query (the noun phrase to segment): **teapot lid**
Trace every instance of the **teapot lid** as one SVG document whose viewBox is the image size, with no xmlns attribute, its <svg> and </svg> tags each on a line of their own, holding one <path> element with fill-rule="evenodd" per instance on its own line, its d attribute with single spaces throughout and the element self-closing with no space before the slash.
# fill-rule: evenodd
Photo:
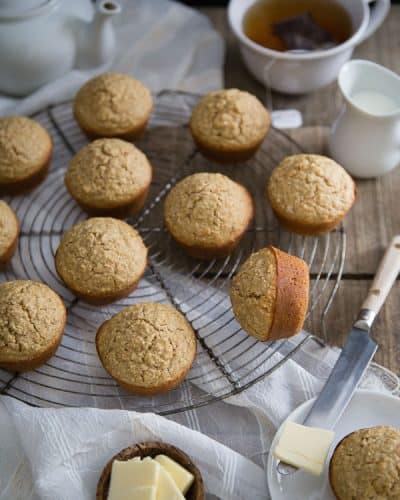
<svg viewBox="0 0 400 500">
<path fill-rule="evenodd" d="M 13 18 L 30 17 L 42 13 L 49 8 L 55 5 L 59 0 L 0 0 L 0 18 L 7 19 Z"/>
</svg>

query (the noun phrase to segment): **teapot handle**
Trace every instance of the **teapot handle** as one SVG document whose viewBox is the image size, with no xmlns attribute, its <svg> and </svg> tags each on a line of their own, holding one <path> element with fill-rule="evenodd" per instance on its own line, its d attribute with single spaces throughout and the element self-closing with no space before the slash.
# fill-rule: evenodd
<svg viewBox="0 0 400 500">
<path fill-rule="evenodd" d="M 360 43 L 364 42 L 368 38 L 379 28 L 385 19 L 390 9 L 391 0 L 376 0 L 375 5 L 370 11 L 370 18 L 369 23 L 359 42 Z M 374 0 L 364 0 L 368 8 L 370 3 Z"/>
</svg>

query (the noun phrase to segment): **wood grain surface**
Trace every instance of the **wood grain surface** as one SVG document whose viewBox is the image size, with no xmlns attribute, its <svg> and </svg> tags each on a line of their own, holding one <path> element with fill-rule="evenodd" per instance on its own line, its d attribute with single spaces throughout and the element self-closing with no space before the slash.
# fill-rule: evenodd
<svg viewBox="0 0 400 500">
<path fill-rule="evenodd" d="M 364 298 L 385 248 L 395 234 L 400 233 L 400 167 L 398 169 L 376 180 L 357 181 L 359 195 L 356 204 L 344 223 L 348 239 L 347 256 L 344 276 L 336 298 L 326 318 L 326 326 L 329 342 L 338 345 L 342 344 Z M 272 96 L 273 109 L 297 108 L 303 115 L 304 128 L 291 131 L 291 135 L 309 152 L 324 152 L 328 128 L 337 114 L 342 103 L 336 83 L 322 90 L 309 95 L 290 97 L 274 92 Z M 400 374 L 400 283 L 398 280 L 373 328 L 373 335 L 378 342 L 380 347 L 375 357 L 375 361 Z M 226 19 L 226 9 L 221 7 L 204 7 L 199 10 L 207 15 L 226 41 L 225 87 L 237 87 L 253 93 L 265 102 L 266 91 L 247 71 L 241 59 L 235 39 L 229 29 Z M 371 38 L 356 49 L 354 57 L 372 60 L 400 73 L 400 6 L 393 6 L 387 19 L 383 25 Z M 322 311 L 314 310 L 312 319 L 317 323 Z"/>
</svg>

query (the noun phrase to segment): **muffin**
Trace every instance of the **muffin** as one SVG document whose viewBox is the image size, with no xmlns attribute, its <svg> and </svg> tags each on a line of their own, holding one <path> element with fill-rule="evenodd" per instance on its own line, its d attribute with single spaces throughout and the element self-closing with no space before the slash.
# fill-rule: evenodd
<svg viewBox="0 0 400 500">
<path fill-rule="evenodd" d="M 102 472 L 97 487 L 96 496 L 96 500 L 107 500 L 109 491 L 112 467 L 114 461 L 117 460 L 120 462 L 130 460 L 136 457 L 144 458 L 147 457 L 155 458 L 159 455 L 165 455 L 177 463 L 194 476 L 194 480 L 192 485 L 185 495 L 186 500 L 205 500 L 204 486 L 201 474 L 199 470 L 188 455 L 181 450 L 170 444 L 162 442 L 144 442 L 125 448 L 109 460 Z"/>
<path fill-rule="evenodd" d="M 63 302 L 59 296 L 47 286 L 41 283 L 27 280 L 18 280 L 0 283 L 0 367 L 10 371 L 25 371 L 32 370 L 45 363 L 55 352 L 61 340 L 66 321 L 66 310 Z"/>
<path fill-rule="evenodd" d="M 267 190 L 267 196 L 277 217 L 284 226 L 291 231 L 305 235 L 317 235 L 331 230 L 339 224 L 351 208 L 356 198 L 356 189 L 354 181 L 341 166 L 331 159 L 324 156 L 308 154 L 300 154 L 287 157 L 274 169 L 268 183 Z"/>
<path fill-rule="evenodd" d="M 153 102 L 150 90 L 139 81 L 126 74 L 110 73 L 105 73 L 90 80 L 81 87 L 74 100 L 73 109 L 74 115 L 80 127 L 90 138 L 101 137 L 117 137 L 131 139 L 139 137 L 145 129 L 153 108 Z"/>
<path fill-rule="evenodd" d="M 57 272 L 68 288 L 77 296 L 92 304 L 106 304 L 128 295 L 135 289 L 146 268 L 147 256 L 147 250 L 138 232 L 128 224 L 116 218 L 91 218 L 77 224 L 64 234 L 55 256 L 55 263 Z"/>
<path fill-rule="evenodd" d="M 143 206 L 146 200 L 152 177 L 152 168 L 146 156 L 132 144 L 119 139 L 107 138 L 96 140 L 83 148 L 72 158 L 65 177 L 66 187 L 71 195 L 85 211 L 92 215 L 108 215 L 116 217 L 124 217 L 138 212 Z"/>
<path fill-rule="evenodd" d="M 198 148 L 207 158 L 222 163 L 227 163 L 244 161 L 253 156 L 264 140 L 270 126 L 270 116 L 268 112 L 258 99 L 247 92 L 236 89 L 228 89 L 209 93 L 200 100 L 193 110 L 190 122 L 190 129 L 194 140 Z"/>
<path fill-rule="evenodd" d="M 400 430 L 389 426 L 379 426 L 357 430 L 345 437 L 337 446 L 330 461 L 329 476 L 332 489 L 338 500 L 350 500 L 354 499 L 361 500 L 379 499 L 386 500 L 398 500 L 400 496 Z"/>
<path fill-rule="evenodd" d="M 201 259 L 210 259 L 223 257 L 231 253 L 240 240 L 250 224 L 254 214 L 253 202 L 251 196 L 245 187 L 235 182 L 222 174 L 212 173 L 196 173 L 185 178 L 173 187 L 166 198 L 164 206 L 164 219 L 166 227 L 176 241 L 189 255 Z"/>
<path fill-rule="evenodd" d="M 286 253 L 271 246 L 253 253 L 242 265 L 232 281 L 230 292 L 230 296 L 234 314 L 238 322 L 247 333 L 261 341 L 272 340 L 290 337 L 300 331 L 304 323 L 308 305 L 309 285 L 309 273 L 307 263 L 299 258 Z"/>
<path fill-rule="evenodd" d="M 17 247 L 19 231 L 19 222 L 16 215 L 9 205 L 0 199 L 0 269 L 4 268 L 13 255 Z"/>
<path fill-rule="evenodd" d="M 22 116 L 9 116 L 7 117 L 0 117 L 0 193 L 7 194 L 18 194 L 29 190 L 37 186 L 45 177 L 47 173 L 52 153 L 52 141 L 48 132 L 37 122 L 29 118 Z"/>
<path fill-rule="evenodd" d="M 143 395 L 151 395 L 163 393 L 175 387 L 181 383 L 192 366 L 196 353 L 196 337 L 194 331 L 183 315 L 172 307 L 163 304 L 150 302 L 136 304 L 126 308 L 101 325 L 96 336 L 96 347 L 101 362 L 106 371 L 113 377 L 120 386 L 132 393 Z"/>
</svg>

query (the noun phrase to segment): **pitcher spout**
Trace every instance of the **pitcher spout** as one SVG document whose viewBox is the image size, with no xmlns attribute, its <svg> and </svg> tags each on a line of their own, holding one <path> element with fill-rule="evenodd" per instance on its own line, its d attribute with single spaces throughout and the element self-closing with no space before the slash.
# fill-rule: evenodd
<svg viewBox="0 0 400 500">
<path fill-rule="evenodd" d="M 92 21 L 81 28 L 79 35 L 77 58 L 77 67 L 82 68 L 92 68 L 103 65 L 110 61 L 115 53 L 116 41 L 114 30 L 112 23 L 112 18 L 121 12 L 121 8 L 119 4 L 113 0 L 104 0 L 96 2 L 95 7 L 95 12 Z"/>
</svg>

